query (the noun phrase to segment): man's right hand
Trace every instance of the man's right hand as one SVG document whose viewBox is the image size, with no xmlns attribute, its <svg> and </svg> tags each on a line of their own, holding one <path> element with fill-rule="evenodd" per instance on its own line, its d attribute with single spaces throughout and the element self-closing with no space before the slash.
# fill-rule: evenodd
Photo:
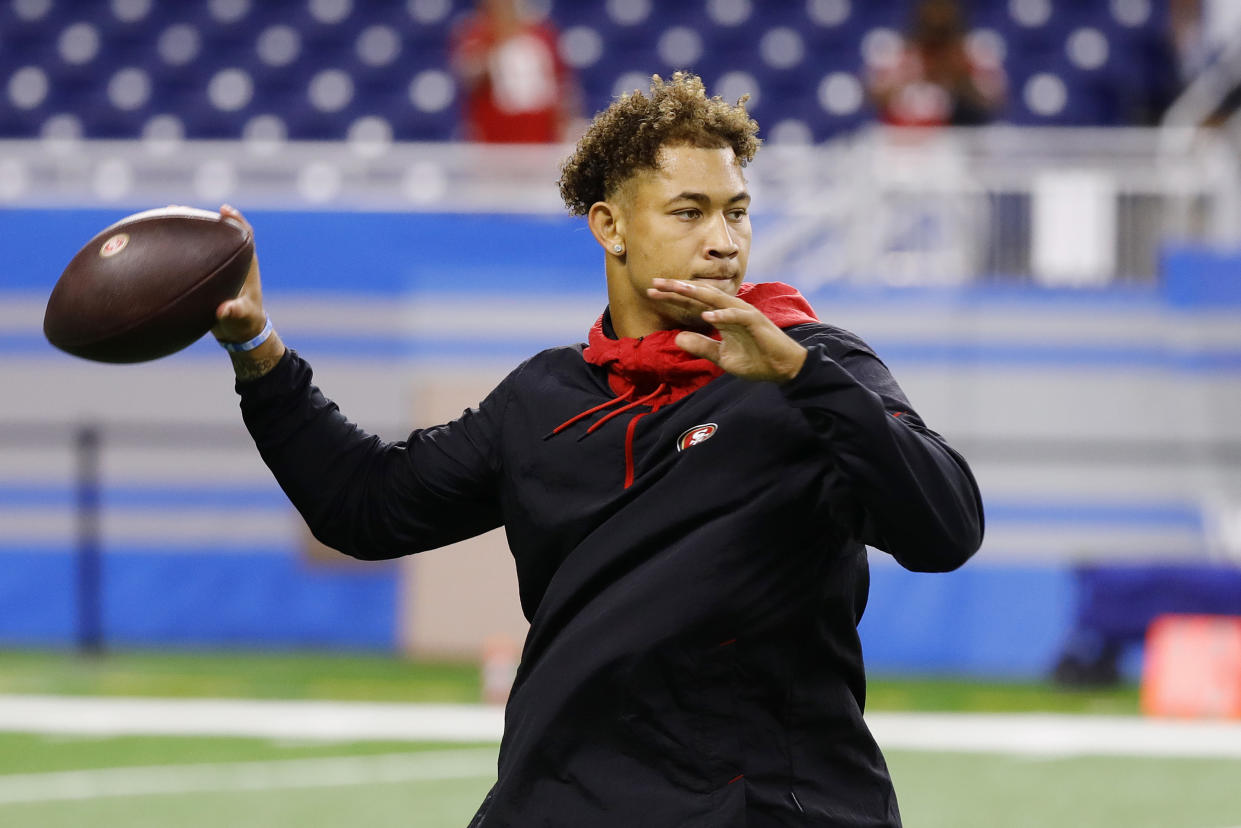
<svg viewBox="0 0 1241 828">
<path fill-rule="evenodd" d="M 238 296 L 219 305 L 216 312 L 216 324 L 210 329 L 216 339 L 223 342 L 245 342 L 260 334 L 266 325 L 267 317 L 263 305 L 259 265 L 256 250 L 243 286 Z M 230 353 L 238 380 L 243 381 L 257 379 L 271 370 L 285 353 L 285 347 L 274 330 L 267 341 L 250 351 Z M 220 207 L 221 217 L 232 219 L 242 224 L 253 234 L 253 229 L 241 213 L 228 204 Z"/>
<path fill-rule="evenodd" d="M 265 326 L 266 316 L 263 307 L 257 251 L 252 259 L 246 279 L 238 296 L 221 304 L 216 311 L 217 322 L 210 330 L 218 340 L 226 342 L 244 342 L 259 334 Z M 221 218 L 229 218 L 243 225 L 253 237 L 253 229 L 239 211 L 228 205 L 223 205 L 220 209 Z"/>
</svg>

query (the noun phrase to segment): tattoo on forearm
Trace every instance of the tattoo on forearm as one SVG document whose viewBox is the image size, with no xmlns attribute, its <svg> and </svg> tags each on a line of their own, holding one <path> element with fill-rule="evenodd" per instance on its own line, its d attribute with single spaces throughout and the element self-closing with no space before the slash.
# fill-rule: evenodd
<svg viewBox="0 0 1241 828">
<path fill-rule="evenodd" d="M 282 358 L 286 350 L 277 333 L 273 332 L 267 341 L 254 350 L 246 352 L 231 352 L 230 356 L 234 369 L 236 380 L 244 382 L 259 379 L 275 368 Z"/>
<path fill-rule="evenodd" d="M 278 359 L 251 359 L 234 356 L 232 359 L 237 380 L 244 381 L 257 379 L 264 375 L 274 368 Z"/>
<path fill-rule="evenodd" d="M 258 357 L 242 354 L 232 354 L 231 356 L 237 380 L 244 382 L 260 378 L 272 370 L 280 360 L 280 356 Z"/>
</svg>

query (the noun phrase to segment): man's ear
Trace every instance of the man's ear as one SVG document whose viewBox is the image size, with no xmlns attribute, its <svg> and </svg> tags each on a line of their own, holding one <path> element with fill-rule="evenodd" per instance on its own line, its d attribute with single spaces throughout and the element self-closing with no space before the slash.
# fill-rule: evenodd
<svg viewBox="0 0 1241 828">
<path fill-rule="evenodd" d="M 622 258 L 626 250 L 624 231 L 624 218 L 622 210 L 616 202 L 601 201 L 593 204 L 588 213 L 588 224 L 596 240 L 608 254 Z"/>
</svg>

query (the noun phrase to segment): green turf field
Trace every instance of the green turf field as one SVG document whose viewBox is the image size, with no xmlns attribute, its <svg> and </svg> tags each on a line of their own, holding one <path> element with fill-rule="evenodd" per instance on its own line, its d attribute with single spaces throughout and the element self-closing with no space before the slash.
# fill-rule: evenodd
<svg viewBox="0 0 1241 828">
<path fill-rule="evenodd" d="M 319 826 L 403 826 L 464 828 L 494 778 L 495 746 L 471 747 L 419 744 L 281 744 L 245 739 L 149 738 L 70 739 L 0 733 L 0 824 L 8 828 L 171 828 L 315 828 Z M 391 781 L 367 783 L 387 772 Z M 87 770 L 68 778 L 55 773 Z M 328 761 L 328 767 L 307 760 Z"/>
<path fill-rule="evenodd" d="M 1123 757 L 1086 757 L 1053 759 L 1003 756 L 910 752 L 888 752 L 887 756 L 907 828 L 1233 828 L 1241 825 L 1241 760 L 1158 759 Z"/>
<path fill-rule="evenodd" d="M 148 737 L 86 738 L 0 733 L 0 827 L 20 828 L 176 826 L 180 828 L 319 826 L 463 828 L 492 780 L 495 746 L 382 743 L 316 743 L 234 738 Z M 1116 757 L 1028 757 L 999 754 L 887 751 L 908 828 L 1021 828 L 1039 826 L 1082 828 L 1234 828 L 1241 825 L 1241 760 Z M 473 701 L 478 693 L 476 670 L 468 664 L 415 664 L 387 658 L 264 654 L 120 654 L 82 661 L 67 655 L 0 652 L 0 693 L 301 698 L 389 701 Z M 1134 688 L 1083 693 L 1062 691 L 1042 684 L 983 684 L 936 680 L 881 680 L 873 684 L 871 707 L 884 710 L 1039 711 L 1133 714 L 1137 709 Z"/>
<path fill-rule="evenodd" d="M 305 653 L 225 652 L 124 652 L 82 657 L 69 652 L 0 651 L 0 693 L 183 697 L 259 698 L 474 703 L 481 697 L 478 665 L 446 662 L 415 662 L 383 655 L 345 655 Z"/>
</svg>

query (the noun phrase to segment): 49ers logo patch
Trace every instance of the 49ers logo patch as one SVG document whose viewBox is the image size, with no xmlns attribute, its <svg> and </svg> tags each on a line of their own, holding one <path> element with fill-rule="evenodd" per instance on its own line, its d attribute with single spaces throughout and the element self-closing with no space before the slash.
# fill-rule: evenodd
<svg viewBox="0 0 1241 828">
<path fill-rule="evenodd" d="M 687 448 L 703 442 L 713 436 L 719 427 L 714 423 L 707 423 L 694 426 L 682 433 L 677 439 L 676 444 L 678 452 L 682 451 Z"/>
<path fill-rule="evenodd" d="M 104 258 L 109 258 L 121 252 L 127 245 L 130 238 L 128 234 L 124 233 L 120 233 L 111 237 L 104 242 L 99 251 L 99 255 Z"/>
</svg>

